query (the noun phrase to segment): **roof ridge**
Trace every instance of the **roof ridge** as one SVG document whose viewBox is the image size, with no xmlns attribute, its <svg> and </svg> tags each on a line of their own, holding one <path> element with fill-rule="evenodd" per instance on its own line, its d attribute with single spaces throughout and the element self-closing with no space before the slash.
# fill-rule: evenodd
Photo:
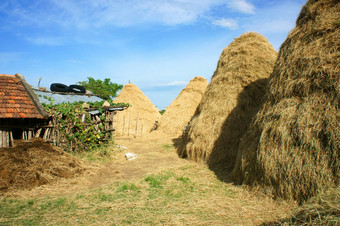
<svg viewBox="0 0 340 226">
<path fill-rule="evenodd" d="M 37 109 L 39 113 L 43 118 L 47 118 L 49 116 L 42 105 L 41 104 L 37 96 L 33 91 L 32 87 L 27 83 L 23 75 L 22 75 L 18 73 L 14 75 L 16 76 L 14 77 L 18 78 L 28 94 L 34 105 Z"/>
</svg>

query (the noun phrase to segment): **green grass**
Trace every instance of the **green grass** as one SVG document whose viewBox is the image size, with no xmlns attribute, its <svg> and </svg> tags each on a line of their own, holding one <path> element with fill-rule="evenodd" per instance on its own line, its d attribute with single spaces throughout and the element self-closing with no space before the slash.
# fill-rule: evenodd
<svg viewBox="0 0 340 226">
<path fill-rule="evenodd" d="M 194 175 L 198 173 L 197 168 L 189 168 L 187 169 L 177 169 L 164 171 L 160 173 L 149 175 L 142 179 L 133 181 L 124 181 L 116 182 L 106 187 L 68 196 L 54 197 L 46 197 L 31 199 L 20 199 L 2 198 L 0 201 L 0 225 L 24 225 L 65 224 L 94 224 L 98 223 L 123 224 L 163 224 L 167 223 L 180 224 L 191 222 L 193 218 L 200 222 L 221 223 L 228 219 L 214 215 L 214 208 L 196 208 L 197 200 L 206 200 L 210 198 L 211 193 L 218 194 L 218 200 L 233 197 L 237 195 L 234 191 L 230 197 L 230 188 L 226 184 L 222 184 L 217 180 L 209 180 L 205 182 L 196 180 Z"/>
<path fill-rule="evenodd" d="M 114 159 L 118 157 L 117 156 L 123 152 L 125 150 L 116 146 L 112 143 L 107 144 L 97 148 L 89 150 L 90 151 L 76 152 L 71 152 L 71 154 L 78 158 L 88 161 L 93 162 L 109 162 Z"/>
<path fill-rule="evenodd" d="M 72 195 L 44 196 L 36 198 L 21 199 L 0 197 L 0 225 L 108 225 L 123 225 L 127 224 L 144 225 L 157 225 L 162 224 L 181 225 L 185 224 L 202 225 L 233 225 L 237 224 L 248 225 L 258 224 L 266 221 L 275 221 L 282 217 L 290 216 L 286 206 L 274 204 L 265 199 L 260 199 L 239 187 L 220 181 L 213 172 L 206 167 L 197 164 L 189 163 L 153 174 L 149 174 L 142 178 L 133 180 L 123 180 L 98 188 L 90 190 L 82 190 Z M 87 153 L 78 153 L 77 156 L 91 161 L 104 162 L 117 157 L 117 153 L 124 151 L 115 148 L 107 149 L 100 148 Z M 164 151 L 174 150 L 173 145 L 162 145 Z"/>
</svg>

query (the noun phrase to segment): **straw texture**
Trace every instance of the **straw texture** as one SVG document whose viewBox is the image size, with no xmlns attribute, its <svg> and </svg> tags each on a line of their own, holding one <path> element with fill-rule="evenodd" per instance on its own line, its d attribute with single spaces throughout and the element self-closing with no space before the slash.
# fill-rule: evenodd
<svg viewBox="0 0 340 226">
<path fill-rule="evenodd" d="M 215 72 L 199 105 L 191 122 L 187 135 L 184 137 L 183 142 L 178 151 L 180 156 L 199 162 L 204 162 L 211 166 L 220 163 L 228 167 L 233 167 L 236 158 L 239 141 L 242 134 L 243 134 L 262 101 L 266 84 L 266 80 L 272 71 L 277 55 L 277 53 L 267 39 L 258 33 L 251 32 L 244 34 L 237 38 L 227 47 L 223 51 L 221 55 Z"/>
<path fill-rule="evenodd" d="M 339 157 L 340 141 L 339 122 L 340 118 L 338 106 L 339 102 L 339 62 L 340 34 L 339 30 L 340 22 L 340 2 L 333 0 L 313 0 L 307 2 L 301 11 L 296 23 L 296 27 L 292 30 L 281 47 L 275 67 L 270 79 L 270 88 L 266 102 L 240 143 L 239 156 L 234 172 L 235 179 L 240 183 L 264 185 L 272 189 L 275 196 L 296 199 L 301 203 L 325 189 L 339 184 Z"/>
</svg>

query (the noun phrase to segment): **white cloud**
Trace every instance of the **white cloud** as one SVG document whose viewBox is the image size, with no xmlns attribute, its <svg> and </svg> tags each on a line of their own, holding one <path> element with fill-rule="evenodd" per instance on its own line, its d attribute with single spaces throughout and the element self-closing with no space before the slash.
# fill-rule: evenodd
<svg viewBox="0 0 340 226">
<path fill-rule="evenodd" d="M 234 10 L 244 13 L 251 14 L 255 14 L 255 6 L 247 1 L 248 0 L 230 0 L 227 5 L 228 5 L 228 7 Z"/>
<path fill-rule="evenodd" d="M 213 21 L 212 24 L 218 26 L 232 29 L 236 29 L 238 28 L 238 24 L 237 20 L 224 18 L 222 19 Z"/>
<path fill-rule="evenodd" d="M 132 26 L 147 23 L 151 23 L 169 25 L 173 25 L 194 23 L 200 19 L 205 18 L 207 14 L 211 15 L 210 13 L 212 9 L 217 9 L 220 7 L 226 7 L 235 11 L 243 13 L 254 13 L 255 7 L 246 0 L 147 0 L 131 0 L 127 1 L 123 0 L 81 0 L 36 0 L 36 2 L 28 7 L 15 0 L 13 0 L 9 3 L 3 5 L 3 11 L 16 17 L 16 21 L 27 24 L 30 23 L 34 26 L 48 26 L 55 25 L 68 28 L 86 29 L 95 27 L 112 26 Z"/>
</svg>

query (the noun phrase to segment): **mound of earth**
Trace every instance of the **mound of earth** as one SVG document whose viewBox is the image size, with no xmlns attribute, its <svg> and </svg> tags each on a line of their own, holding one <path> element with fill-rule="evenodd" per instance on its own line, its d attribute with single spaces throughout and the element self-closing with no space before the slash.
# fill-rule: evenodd
<svg viewBox="0 0 340 226">
<path fill-rule="evenodd" d="M 30 189 L 36 186 L 47 184 L 62 178 L 70 178 L 83 173 L 85 170 L 80 161 L 75 158 L 61 149 L 54 147 L 40 139 L 36 139 L 29 143 L 19 143 L 16 147 L 0 149 L 0 193 L 1 193 L 14 189 Z"/>
</svg>

